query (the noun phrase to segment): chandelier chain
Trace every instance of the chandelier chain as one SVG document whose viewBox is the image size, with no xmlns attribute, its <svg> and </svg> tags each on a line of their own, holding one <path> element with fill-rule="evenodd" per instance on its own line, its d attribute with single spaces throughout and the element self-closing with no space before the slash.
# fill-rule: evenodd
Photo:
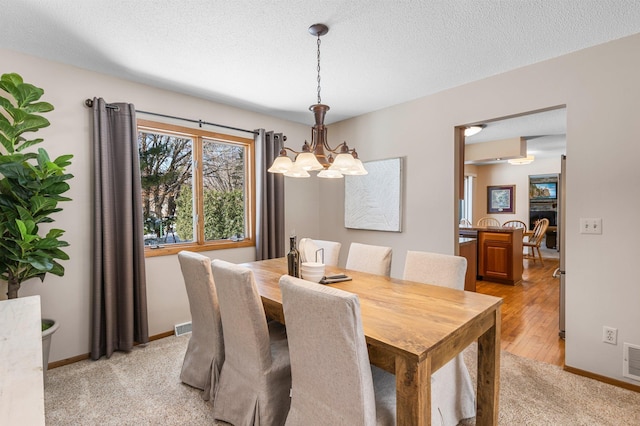
<svg viewBox="0 0 640 426">
<path fill-rule="evenodd" d="M 318 36 L 317 41 L 317 104 L 321 104 L 321 82 L 320 69 L 321 71 L 320 62 L 320 47 L 321 43 L 320 36 Z"/>
</svg>

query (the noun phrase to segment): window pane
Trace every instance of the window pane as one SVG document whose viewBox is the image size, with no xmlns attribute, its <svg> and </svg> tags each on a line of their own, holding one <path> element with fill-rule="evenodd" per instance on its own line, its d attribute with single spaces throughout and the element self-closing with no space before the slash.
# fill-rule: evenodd
<svg viewBox="0 0 640 426">
<path fill-rule="evenodd" d="M 246 215 L 245 148 L 239 145 L 204 139 L 203 144 L 203 171 L 204 229 L 206 241 L 221 240 L 225 239 L 238 240 L 244 239 L 246 227 L 245 219 Z"/>
<path fill-rule="evenodd" d="M 138 145 L 139 149 L 142 189 L 142 197 L 145 231 L 145 245 L 165 245 L 183 242 L 192 242 L 194 237 L 192 158 L 193 141 L 189 138 L 182 137 L 143 130 L 138 132 Z"/>
</svg>

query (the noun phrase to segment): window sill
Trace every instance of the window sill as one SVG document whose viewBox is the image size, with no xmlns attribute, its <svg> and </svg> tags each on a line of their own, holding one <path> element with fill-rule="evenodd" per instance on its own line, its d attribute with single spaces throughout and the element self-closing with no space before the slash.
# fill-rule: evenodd
<svg viewBox="0 0 640 426">
<path fill-rule="evenodd" d="M 157 248 L 145 247 L 145 258 L 156 257 L 161 256 L 174 255 L 184 250 L 195 252 L 212 251 L 216 250 L 231 249 L 255 246 L 255 242 L 251 239 L 245 239 L 241 241 L 223 241 L 209 242 L 205 244 L 198 244 L 194 243 L 184 244 L 173 244 L 165 246 L 161 246 Z"/>
</svg>

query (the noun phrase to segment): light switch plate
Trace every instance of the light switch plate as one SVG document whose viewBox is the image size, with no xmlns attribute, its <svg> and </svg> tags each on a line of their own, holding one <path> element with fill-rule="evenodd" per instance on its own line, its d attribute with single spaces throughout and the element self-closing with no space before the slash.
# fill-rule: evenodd
<svg viewBox="0 0 640 426">
<path fill-rule="evenodd" d="M 602 218 L 580 218 L 580 234 L 602 234 Z"/>
</svg>

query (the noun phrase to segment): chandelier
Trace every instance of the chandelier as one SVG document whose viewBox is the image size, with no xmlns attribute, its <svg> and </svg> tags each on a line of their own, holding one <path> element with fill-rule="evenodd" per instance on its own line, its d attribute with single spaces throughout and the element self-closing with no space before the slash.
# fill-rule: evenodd
<svg viewBox="0 0 640 426">
<path fill-rule="evenodd" d="M 305 178 L 310 176 L 309 171 L 319 171 L 317 176 L 321 178 L 341 178 L 345 175 L 364 175 L 368 173 L 359 159 L 355 149 L 350 149 L 345 141 L 335 148 L 331 148 L 327 140 L 327 128 L 324 124 L 324 118 L 330 107 L 321 103 L 320 50 L 321 41 L 320 37 L 328 33 L 328 27 L 323 24 L 313 24 L 309 29 L 310 34 L 317 37 L 317 103 L 308 108 L 314 113 L 315 123 L 311 130 L 311 144 L 305 140 L 300 152 L 284 146 L 268 171 L 272 173 L 281 173 L 288 177 Z M 296 155 L 293 162 L 288 156 L 287 150 Z"/>
</svg>

